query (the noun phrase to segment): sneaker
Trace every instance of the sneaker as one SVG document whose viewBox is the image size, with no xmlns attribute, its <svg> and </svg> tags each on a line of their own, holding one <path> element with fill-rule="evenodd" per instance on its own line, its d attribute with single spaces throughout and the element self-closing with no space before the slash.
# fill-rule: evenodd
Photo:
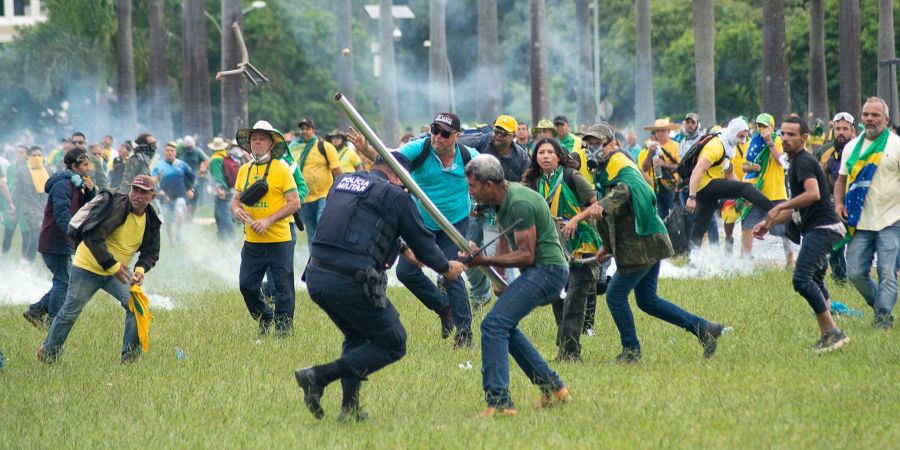
<svg viewBox="0 0 900 450">
<path fill-rule="evenodd" d="M 641 353 L 639 349 L 623 349 L 622 353 L 619 354 L 615 359 L 615 363 L 626 364 L 632 364 L 637 363 L 641 361 L 642 357 Z"/>
<path fill-rule="evenodd" d="M 295 378 L 298 385 L 304 392 L 304 402 L 309 410 L 315 418 L 321 420 L 325 414 L 320 403 L 325 387 L 316 383 L 315 378 L 315 370 L 310 366 L 309 368 L 300 369 L 295 372 Z"/>
<path fill-rule="evenodd" d="M 358 406 L 352 407 L 346 407 L 342 406 L 339 414 L 336 420 L 340 423 L 356 423 L 363 422 L 369 420 L 369 415 Z"/>
<path fill-rule="evenodd" d="M 542 393 L 540 400 L 540 407 L 544 408 L 551 407 L 571 402 L 572 398 L 568 391 L 567 387 L 563 387 L 553 392 Z"/>
<path fill-rule="evenodd" d="M 517 410 L 513 407 L 487 407 L 477 418 L 484 419 L 494 417 L 515 417 L 517 414 Z"/>
<path fill-rule="evenodd" d="M 454 325 L 452 321 L 452 312 L 449 306 L 443 311 L 445 312 L 438 314 L 441 322 L 441 338 L 446 339 L 450 337 L 454 328 Z"/>
<path fill-rule="evenodd" d="M 46 324 L 45 319 L 46 313 L 37 309 L 30 308 L 25 312 L 24 311 L 23 316 L 30 324 L 39 329 L 42 329 L 46 328 Z"/>
<path fill-rule="evenodd" d="M 698 338 L 703 348 L 703 356 L 706 358 L 711 358 L 715 353 L 717 349 L 717 340 L 721 335 L 725 327 L 721 324 L 713 322 L 709 322 L 705 328 L 701 330 L 700 335 Z"/>
<path fill-rule="evenodd" d="M 819 341 L 818 341 L 813 345 L 812 350 L 816 353 L 822 353 L 831 351 L 839 348 L 849 342 L 849 337 L 844 332 L 837 328 L 833 328 L 822 335 Z"/>
<path fill-rule="evenodd" d="M 889 314 L 878 313 L 874 315 L 873 323 L 873 327 L 877 329 L 884 329 L 884 330 L 892 328 L 894 319 L 893 316 Z"/>
<path fill-rule="evenodd" d="M 453 346 L 454 350 L 466 349 L 470 349 L 474 348 L 473 338 L 471 334 L 463 334 L 457 333 L 454 342 Z"/>
</svg>

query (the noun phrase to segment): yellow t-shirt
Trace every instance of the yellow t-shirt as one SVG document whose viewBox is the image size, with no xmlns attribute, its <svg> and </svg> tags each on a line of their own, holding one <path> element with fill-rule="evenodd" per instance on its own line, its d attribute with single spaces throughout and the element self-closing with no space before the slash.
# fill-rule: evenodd
<svg viewBox="0 0 900 450">
<path fill-rule="evenodd" d="M 637 164 L 638 170 L 642 172 L 642 168 L 645 160 L 646 160 L 648 153 L 648 148 L 643 148 L 639 153 L 637 160 Z M 651 181 L 647 183 L 652 187 L 654 187 L 654 183 L 655 179 L 653 177 L 652 166 L 649 174 Z"/>
<path fill-rule="evenodd" d="M 673 163 L 677 164 L 680 162 L 679 151 L 679 144 L 671 139 L 661 146 L 667 152 L 668 156 L 662 158 L 667 163 Z M 638 168 L 643 167 L 644 160 L 646 159 L 648 150 L 644 149 L 639 156 Z M 655 184 L 656 178 L 655 170 L 651 162 L 649 173 L 649 176 L 653 179 Z M 674 184 L 667 187 L 671 190 L 674 190 L 678 183 L 679 179 L 677 174 L 673 173 L 675 180 Z M 669 155 L 675 161 L 670 161 Z"/>
<path fill-rule="evenodd" d="M 770 151 L 768 165 L 766 171 L 763 177 L 763 184 L 760 190 L 771 201 L 786 200 L 787 196 L 785 182 L 785 173 L 784 168 Z M 783 152 L 781 137 L 777 136 L 774 139 L 774 145 L 779 152 Z M 750 182 L 755 185 L 757 179 L 743 180 L 746 182 Z"/>
<path fill-rule="evenodd" d="M 273 160 L 267 178 L 268 190 L 264 196 L 253 206 L 242 205 L 243 209 L 248 212 L 252 219 L 256 220 L 270 216 L 287 204 L 285 194 L 298 190 L 290 169 L 287 163 L 282 160 Z M 265 234 L 260 235 L 253 231 L 249 225 L 245 225 L 245 241 L 253 243 L 270 243 L 287 242 L 291 240 L 289 216 L 272 225 Z M 255 164 L 251 162 L 241 166 L 236 177 L 235 190 L 241 193 L 265 174 L 266 164 Z"/>
<path fill-rule="evenodd" d="M 579 171 L 584 178 L 590 183 L 593 184 L 593 173 L 589 169 L 587 165 L 587 160 L 585 150 L 584 148 L 577 148 L 570 153 L 580 161 L 580 167 Z"/>
<path fill-rule="evenodd" d="M 309 191 L 307 195 L 303 200 L 306 203 L 312 202 L 325 197 L 328 193 L 334 179 L 332 170 L 341 167 L 341 161 L 334 146 L 331 143 L 323 141 L 327 159 L 319 152 L 318 145 L 318 136 L 313 141 L 305 163 L 302 168 L 302 174 Z M 307 143 L 297 143 L 290 147 L 291 155 L 299 166 L 301 157 Z"/>
<path fill-rule="evenodd" d="M 738 180 L 743 180 L 745 174 L 743 170 L 743 164 L 745 161 L 745 157 L 748 146 L 748 143 L 740 143 L 736 146 L 734 155 L 731 159 L 733 172 Z"/>
<path fill-rule="evenodd" d="M 700 158 L 704 158 L 710 161 L 712 165 L 709 169 L 703 172 L 698 188 L 698 192 L 707 186 L 709 182 L 715 179 L 722 179 L 725 177 L 723 169 L 723 161 L 719 162 L 725 156 L 725 151 L 724 144 L 719 137 L 713 137 L 702 149 L 698 158 L 698 165 Z"/>
<path fill-rule="evenodd" d="M 339 153 L 339 156 L 341 164 L 341 168 L 344 173 L 352 173 L 357 171 L 357 167 L 359 167 L 362 163 L 360 158 L 354 149 L 348 147 L 344 149 L 343 153 Z"/>
<path fill-rule="evenodd" d="M 106 242 L 108 250 L 118 263 L 107 270 L 102 268 L 83 241 L 77 247 L 73 264 L 74 266 L 102 276 L 115 275 L 121 264 L 128 264 L 142 243 L 145 229 L 147 212 L 139 216 L 132 213 L 128 214 L 124 223 L 107 236 Z"/>
</svg>

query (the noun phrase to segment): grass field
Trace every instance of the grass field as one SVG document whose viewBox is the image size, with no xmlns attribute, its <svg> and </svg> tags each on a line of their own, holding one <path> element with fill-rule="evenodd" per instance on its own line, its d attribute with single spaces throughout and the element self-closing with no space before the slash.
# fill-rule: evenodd
<svg viewBox="0 0 900 450">
<path fill-rule="evenodd" d="M 689 334 L 643 314 L 635 314 L 645 360 L 639 365 L 623 366 L 610 363 L 619 350 L 618 336 L 603 302 L 598 310 L 597 335 L 586 338 L 583 363 L 551 363 L 569 386 L 575 402 L 556 409 L 542 410 L 537 407 L 538 392 L 513 364 L 512 389 L 520 416 L 509 419 L 479 420 L 474 417 L 483 409 L 479 349 L 452 351 L 450 341 L 440 340 L 438 319 L 400 287 L 390 291 L 410 335 L 407 357 L 371 377 L 363 390 L 363 404 L 374 420 L 353 427 L 335 422 L 340 400 L 339 383 L 325 391 L 326 420 L 316 422 L 306 410 L 292 374 L 296 368 L 328 361 L 339 353 L 340 333 L 302 291 L 297 294 L 296 335 L 285 339 L 258 338 L 234 283 L 218 283 L 201 292 L 165 292 L 180 299 L 176 309 L 155 309 L 151 348 L 135 366 L 118 365 L 123 312 L 103 293 L 87 307 L 70 337 L 63 360 L 53 367 L 40 364 L 33 357 L 44 335 L 21 319 L 22 305 L 0 307 L 0 345 L 8 360 L 0 375 L 0 447 L 182 447 L 415 448 L 780 447 L 887 448 L 900 443 L 900 432 L 894 423 L 900 415 L 900 352 L 896 331 L 874 331 L 869 318 L 840 320 L 852 342 L 833 354 L 813 355 L 808 349 L 817 336 L 810 308 L 791 290 L 789 273 L 766 270 L 751 277 L 662 280 L 660 294 L 699 314 L 734 327 L 735 332 L 724 336 L 714 359 L 703 360 L 699 343 Z M 521 325 L 545 356 L 555 356 L 553 315 L 547 306 L 531 314 Z M 861 310 L 864 302 L 849 288 L 833 287 L 833 296 Z M 149 274 L 163 292 L 171 280 L 163 267 Z M 184 350 L 184 359 L 176 358 L 176 347 Z"/>
</svg>

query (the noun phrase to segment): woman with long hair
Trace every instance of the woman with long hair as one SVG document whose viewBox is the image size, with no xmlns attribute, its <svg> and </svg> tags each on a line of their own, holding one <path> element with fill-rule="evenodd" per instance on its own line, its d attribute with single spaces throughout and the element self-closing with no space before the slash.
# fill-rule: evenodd
<svg viewBox="0 0 900 450">
<path fill-rule="evenodd" d="M 558 328 L 557 340 L 558 350 L 557 361 L 577 361 L 581 359 L 580 337 L 584 324 L 587 299 L 595 296 L 596 284 L 599 274 L 598 262 L 578 263 L 577 259 L 594 255 L 601 246 L 600 236 L 587 219 L 587 208 L 598 201 L 593 187 L 580 173 L 575 162 L 554 138 L 542 138 L 535 143 L 530 166 L 523 176 L 523 183 L 543 196 L 547 202 L 551 213 L 559 227 L 561 245 L 570 263 L 568 280 L 565 297 L 555 300 L 552 304 Z"/>
</svg>

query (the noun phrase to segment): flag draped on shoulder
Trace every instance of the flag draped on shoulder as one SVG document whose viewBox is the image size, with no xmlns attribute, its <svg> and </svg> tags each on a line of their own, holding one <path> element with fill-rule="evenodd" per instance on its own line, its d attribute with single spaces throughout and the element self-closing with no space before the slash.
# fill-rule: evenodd
<svg viewBox="0 0 900 450">
<path fill-rule="evenodd" d="M 144 352 L 148 351 L 150 342 L 149 337 L 149 333 L 151 322 L 153 318 L 149 306 L 149 300 L 142 290 L 140 285 L 135 284 L 130 290 L 131 296 L 129 302 L 128 308 L 135 316 L 139 341 Z"/>
<path fill-rule="evenodd" d="M 667 229 L 657 213 L 656 195 L 641 174 L 634 162 L 621 152 L 616 152 L 610 158 L 604 169 L 599 174 L 599 183 L 603 196 L 609 187 L 622 183 L 628 186 L 631 194 L 632 206 L 635 216 L 636 233 L 640 236 L 648 236 L 654 234 L 667 234 Z"/>
<path fill-rule="evenodd" d="M 844 200 L 847 216 L 848 232 L 843 240 L 837 244 L 835 248 L 842 245 L 852 237 L 859 222 L 869 188 L 879 165 L 888 140 L 889 130 L 885 129 L 862 153 L 862 146 L 865 136 L 859 137 L 846 163 L 848 173 L 847 182 L 847 190 Z"/>
</svg>

